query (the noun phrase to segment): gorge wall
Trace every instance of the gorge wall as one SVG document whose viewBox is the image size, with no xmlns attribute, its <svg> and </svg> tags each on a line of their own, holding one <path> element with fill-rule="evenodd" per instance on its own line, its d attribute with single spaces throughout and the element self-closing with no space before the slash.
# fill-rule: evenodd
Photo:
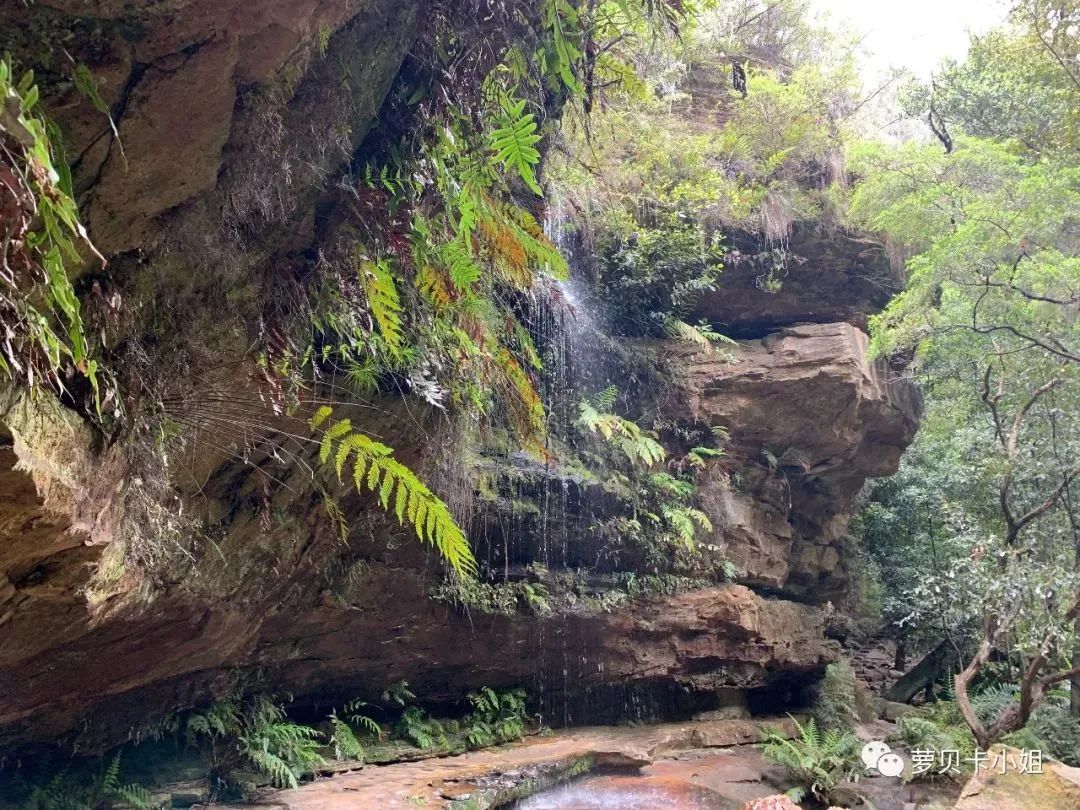
<svg viewBox="0 0 1080 810">
<path fill-rule="evenodd" d="M 384 396 L 354 413 L 354 422 L 387 443 L 462 508 L 486 579 L 543 584 L 546 603 L 484 613 L 430 597 L 443 584 L 442 564 L 367 498 L 332 489 L 353 529 L 344 543 L 297 459 L 284 459 L 265 447 L 201 445 L 171 473 L 166 491 L 152 485 L 127 440 L 97 434 L 66 404 L 10 386 L 0 394 L 0 747 L 59 740 L 88 752 L 122 741 L 145 723 L 240 689 L 288 693 L 308 702 L 345 696 L 376 700 L 385 686 L 405 679 L 424 701 L 449 704 L 477 686 L 526 686 L 541 695 L 551 721 L 588 718 L 588 690 L 675 689 L 706 699 L 725 688 L 780 701 L 781 690 L 811 682 L 838 653 L 824 631 L 829 605 L 845 597 L 845 528 L 864 480 L 893 473 L 917 426 L 919 403 L 911 386 L 867 356 L 866 315 L 883 306 L 896 283 L 883 248 L 867 237 L 800 223 L 788 248 L 800 258 L 779 293 L 760 289 L 750 262 L 733 266 L 695 314 L 742 338 L 725 354 L 673 341 L 611 341 L 606 377 L 660 379 L 655 405 L 674 427 L 663 443 L 677 451 L 676 428 L 728 431 L 724 476 L 698 478 L 694 499 L 715 527 L 707 540 L 733 567 L 734 583 L 705 570 L 668 592 L 634 593 L 616 575 L 634 571 L 632 553 L 613 561 L 587 528 L 628 508 L 621 494 L 557 461 L 537 462 L 488 442 L 464 443 L 445 414 L 414 397 Z M 125 3 L 42 0 L 29 9 L 0 11 L 1 45 L 40 67 L 50 112 L 63 128 L 90 234 L 109 261 L 106 271 L 79 279 L 84 299 L 139 299 L 145 309 L 118 327 L 117 342 L 182 345 L 180 365 L 124 368 L 133 400 L 151 375 L 237 401 L 258 397 L 262 381 L 248 351 L 259 315 L 255 279 L 319 246 L 335 210 L 349 198 L 334 182 L 395 96 L 407 93 L 430 31 L 424 3 L 332 0 Z M 43 42 L 91 68 L 120 135 L 51 65 L 40 65 Z M 159 555 L 138 566 L 114 551 L 118 536 L 156 537 Z M 171 543 L 196 524 L 200 543 Z M 742 255 L 765 247 L 742 236 Z"/>
</svg>

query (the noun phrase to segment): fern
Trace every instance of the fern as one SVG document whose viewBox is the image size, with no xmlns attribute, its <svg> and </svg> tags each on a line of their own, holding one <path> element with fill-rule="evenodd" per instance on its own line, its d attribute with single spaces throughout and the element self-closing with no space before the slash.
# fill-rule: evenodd
<svg viewBox="0 0 1080 810">
<path fill-rule="evenodd" d="M 449 744 L 442 724 L 432 718 L 422 709 L 411 705 L 405 709 L 399 722 L 398 727 L 399 734 L 418 748 L 425 750 L 432 748 L 437 745 L 445 747 Z"/>
<path fill-rule="evenodd" d="M 618 390 L 616 386 L 612 385 L 593 397 L 591 403 L 594 409 L 599 412 L 609 412 L 614 405 L 618 395 Z"/>
<path fill-rule="evenodd" d="M 135 783 L 119 786 L 114 793 L 114 797 L 126 803 L 135 810 L 156 810 L 161 806 L 161 802 L 157 801 L 147 788 Z"/>
<path fill-rule="evenodd" d="M 393 457 L 393 449 L 354 429 L 349 419 L 341 419 L 322 431 L 319 454 L 320 461 L 325 464 L 332 458 L 336 474 L 341 481 L 348 467 L 356 490 L 375 493 L 382 509 L 391 510 L 402 525 L 411 526 L 420 539 L 431 544 L 459 576 L 471 577 L 475 574 L 476 563 L 464 532 L 456 523 L 446 504 L 429 490 L 411 470 Z M 324 405 L 310 420 L 311 429 L 320 429 L 332 414 L 332 409 Z"/>
<path fill-rule="evenodd" d="M 614 446 L 621 450 L 632 463 L 639 463 L 647 467 L 663 461 L 666 457 L 666 451 L 657 441 L 643 432 L 639 426 L 630 421 L 609 413 L 601 413 L 591 403 L 583 401 L 579 406 L 578 424 L 590 432 L 597 433 Z"/>
<path fill-rule="evenodd" d="M 357 699 L 353 699 L 343 707 L 344 713 L 348 716 L 349 720 L 365 729 L 370 733 L 381 739 L 383 735 L 382 729 L 377 722 L 368 716 L 360 713 L 360 709 L 370 705 L 365 702 Z"/>
<path fill-rule="evenodd" d="M 64 265 L 67 260 L 79 261 L 81 249 L 104 262 L 79 219 L 59 128 L 35 112 L 40 94 L 30 70 L 16 83 L 7 57 L 0 59 L 0 154 L 16 212 L 26 203 L 34 209 L 34 217 L 24 222 L 16 215 L 0 247 L 0 268 L 23 268 L 29 272 L 28 284 L 16 284 L 12 279 L 0 289 L 0 320 L 6 327 L 0 370 L 5 376 L 21 375 L 31 387 L 46 379 L 63 391 L 62 368 L 70 360 L 70 369 L 84 375 L 93 390 L 97 413 L 101 415 L 101 372 L 97 360 L 91 359 L 79 302 Z M 86 75 L 76 68 L 76 84 Z"/>
<path fill-rule="evenodd" d="M 550 75 L 557 76 L 568 90 L 575 95 L 582 95 L 584 90 L 574 72 L 575 68 L 582 58 L 582 53 L 574 40 L 580 38 L 580 14 L 567 0 L 545 0 L 545 23 L 550 34 L 550 44 L 547 50 L 547 70 Z"/>
<path fill-rule="evenodd" d="M 832 730 L 822 733 L 812 718 L 804 725 L 794 721 L 798 734 L 796 740 L 789 740 L 775 734 L 769 735 L 762 747 L 762 754 L 768 759 L 784 767 L 798 784 L 796 789 L 825 803 L 841 781 L 852 778 L 858 773 L 857 740 L 850 731 Z"/>
<path fill-rule="evenodd" d="M 402 307 L 388 261 L 384 259 L 377 261 L 361 261 L 358 274 L 360 281 L 366 293 L 371 313 L 391 354 L 398 355 L 404 346 Z"/>
<path fill-rule="evenodd" d="M 469 293 L 481 276 L 483 272 L 461 239 L 455 239 L 442 246 L 439 250 L 439 254 L 449 273 L 452 285 L 460 293 Z"/>
<path fill-rule="evenodd" d="M 192 714 L 187 718 L 186 733 L 189 743 L 195 742 L 198 737 L 203 736 L 211 738 L 224 738 L 238 734 L 241 727 L 241 717 L 239 703 L 234 699 L 225 699 L 214 702 L 205 712 Z"/>
<path fill-rule="evenodd" d="M 268 699 L 264 697 L 257 700 L 245 711 L 243 729 L 239 736 L 240 749 L 253 765 L 270 777 L 275 786 L 296 788 L 301 776 L 312 773 L 327 763 L 319 752 L 322 734 L 313 728 L 289 722 L 283 709 Z"/>
<path fill-rule="evenodd" d="M 676 532 L 678 539 L 690 550 L 694 550 L 696 546 L 696 529 L 699 528 L 707 532 L 711 532 L 713 527 L 708 517 L 701 511 L 690 507 L 680 506 L 664 505 L 661 511 L 667 521 Z"/>
<path fill-rule="evenodd" d="M 345 759 L 363 761 L 366 751 L 357 738 L 351 727 L 345 721 L 338 717 L 335 711 L 329 717 L 331 729 L 331 735 L 330 742 L 333 748 L 335 757 L 340 760 Z"/>
<path fill-rule="evenodd" d="M 120 777 L 121 754 L 117 753 L 103 773 L 101 780 L 100 792 L 102 797 L 108 800 L 116 800 L 123 801 L 135 810 L 155 810 L 161 805 L 146 788 L 135 783 L 121 784 Z M 58 806 L 46 800 L 46 805 L 52 807 Z"/>
<path fill-rule="evenodd" d="M 489 144 L 494 153 L 494 160 L 515 171 L 531 190 L 539 196 L 544 196 L 538 183 L 533 169 L 540 161 L 541 155 L 534 145 L 542 139 L 536 132 L 538 125 L 533 114 L 524 112 L 526 104 L 525 99 L 507 103 L 499 122 L 502 125 L 492 132 L 489 139 Z"/>
</svg>

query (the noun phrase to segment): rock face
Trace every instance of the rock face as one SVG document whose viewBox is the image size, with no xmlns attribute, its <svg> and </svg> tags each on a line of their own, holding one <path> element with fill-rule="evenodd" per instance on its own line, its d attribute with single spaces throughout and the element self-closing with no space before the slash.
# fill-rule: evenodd
<svg viewBox="0 0 1080 810">
<path fill-rule="evenodd" d="M 694 318 L 705 318 L 721 331 L 735 337 L 758 338 L 779 328 L 802 322 L 824 323 L 845 321 L 865 329 L 867 316 L 881 310 L 892 295 L 902 288 L 902 276 L 894 269 L 884 246 L 879 241 L 838 229 L 828 230 L 812 223 L 795 223 L 792 234 L 784 245 L 767 245 L 756 235 L 737 233 L 732 236 L 732 252 L 727 256 L 723 273 L 715 291 L 703 294 L 695 307 Z"/>
<path fill-rule="evenodd" d="M 700 496 L 740 572 L 740 578 L 750 584 L 792 592 L 819 602 L 838 597 L 845 583 L 840 563 L 840 546 L 857 493 L 867 478 L 892 475 L 917 428 L 920 406 L 917 390 L 905 380 L 894 378 L 885 365 L 868 361 L 866 334 L 846 322 L 789 326 L 758 340 L 741 342 L 730 358 L 712 351 L 683 353 L 676 365 L 680 370 L 670 408 L 691 424 L 725 428 L 730 436 L 730 453 L 742 461 L 740 489 L 704 487 Z"/>
<path fill-rule="evenodd" d="M 295 206 L 308 190 L 362 141 L 418 32 L 420 3 L 391 0 L 255 0 L 181 0 L 89 3 L 47 0 L 29 5 L 9 4 L 0 12 L 0 46 L 31 64 L 56 47 L 50 37 L 60 37 L 72 60 L 90 67 L 99 97 L 116 119 L 118 138 L 112 137 L 108 119 L 93 107 L 57 64 L 37 71 L 49 95 L 49 110 L 65 131 L 77 186 L 87 191 L 80 203 L 96 245 L 108 256 L 160 242 L 165 230 L 161 217 L 218 190 L 230 197 L 236 215 L 256 212 L 266 216 L 275 205 Z M 327 134 L 349 122 L 346 141 L 329 144 Z M 306 71 L 319 47 L 329 56 Z M 270 99 L 289 102 L 284 111 L 272 110 Z M 281 138 L 305 129 L 305 137 Z"/>
<path fill-rule="evenodd" d="M 866 360 L 866 337 L 853 325 L 884 301 L 874 273 L 885 272 L 881 247 L 860 237 L 797 230 L 790 247 L 805 259 L 775 294 L 750 284 L 752 263 L 732 265 L 726 293 L 702 301 L 700 315 L 747 337 L 731 359 L 672 345 L 650 346 L 675 361 L 674 394 L 662 407 L 673 422 L 730 432 L 730 469 L 738 484 L 702 481 L 695 498 L 714 520 L 715 538 L 737 569 L 738 581 L 590 606 L 480 614 L 428 598 L 443 578 L 438 562 L 369 501 L 334 490 L 354 531 L 344 545 L 322 500 L 294 465 L 268 454 L 210 446 L 174 462 L 175 490 L 159 493 L 121 446 L 94 435 L 71 411 L 7 390 L 0 395 L 0 748 L 61 739 L 89 752 L 128 738 L 141 724 L 241 689 L 294 694 L 310 704 L 343 697 L 376 700 L 385 686 L 405 679 L 426 701 L 450 703 L 478 686 L 535 686 L 555 721 L 575 719 L 564 706 L 591 690 L 623 690 L 608 715 L 627 712 L 623 696 L 640 687 L 715 696 L 716 690 L 746 690 L 766 704 L 792 681 L 816 677 L 837 651 L 824 637 L 822 605 L 844 590 L 843 537 L 855 494 L 866 477 L 891 473 L 914 430 L 918 404 L 909 390 Z M 120 135 L 54 67 L 39 72 L 47 103 L 65 131 L 85 218 L 118 286 L 161 291 L 152 315 L 166 318 L 174 301 L 184 299 L 195 321 L 169 325 L 206 334 L 201 357 L 185 358 L 193 368 L 216 370 L 227 397 L 242 401 L 257 370 L 248 358 L 251 337 L 222 315 L 262 271 L 309 249 L 334 208 L 333 173 L 359 156 L 385 99 L 406 86 L 408 54 L 423 33 L 427 4 L 394 0 L 164 0 L 160 2 L 43 0 L 0 10 L 0 46 L 19 56 L 48 50 L 44 32 L 54 32 L 77 62 L 89 64 Z M 455 444 L 442 418 L 394 400 L 364 413 L 362 427 L 390 442 L 411 467 L 434 474 Z M 548 555 L 522 543 L 519 560 L 576 568 L 592 549 L 574 533 L 584 519 L 619 514 L 619 497 L 600 502 L 564 478 L 551 494 L 564 500 L 565 532 L 577 554 Z M 145 557 L 126 558 L 116 538 L 127 531 L 155 541 L 131 545 Z M 476 548 L 502 542 L 495 527 L 478 525 Z M 257 324 L 263 312 L 228 310 L 230 315 Z M 237 231 L 247 232 L 253 249 L 237 249 Z"/>
</svg>

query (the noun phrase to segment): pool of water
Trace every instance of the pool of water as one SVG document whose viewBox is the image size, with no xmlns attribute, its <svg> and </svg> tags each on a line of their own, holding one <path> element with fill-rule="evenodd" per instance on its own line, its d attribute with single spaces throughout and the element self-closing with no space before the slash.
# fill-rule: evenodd
<svg viewBox="0 0 1080 810">
<path fill-rule="evenodd" d="M 725 798 L 712 791 L 681 781 L 641 775 L 598 775 L 584 778 L 543 792 L 523 800 L 515 806 L 518 810 L 660 810 L 739 810 L 742 804 Z"/>
</svg>

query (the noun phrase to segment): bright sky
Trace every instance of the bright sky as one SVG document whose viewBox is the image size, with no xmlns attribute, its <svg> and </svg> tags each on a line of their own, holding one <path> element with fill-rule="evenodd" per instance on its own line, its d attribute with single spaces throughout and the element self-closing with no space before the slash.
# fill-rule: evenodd
<svg viewBox="0 0 1080 810">
<path fill-rule="evenodd" d="M 882 72 L 892 66 L 907 68 L 926 79 L 942 58 L 963 56 L 966 52 L 969 33 L 983 33 L 1005 18 L 1008 6 L 1001 0 L 812 0 L 812 7 L 820 13 L 827 11 L 836 22 L 848 21 L 855 33 L 867 35 L 862 44 L 863 50 L 869 53 L 866 61 L 872 73 Z"/>
</svg>

